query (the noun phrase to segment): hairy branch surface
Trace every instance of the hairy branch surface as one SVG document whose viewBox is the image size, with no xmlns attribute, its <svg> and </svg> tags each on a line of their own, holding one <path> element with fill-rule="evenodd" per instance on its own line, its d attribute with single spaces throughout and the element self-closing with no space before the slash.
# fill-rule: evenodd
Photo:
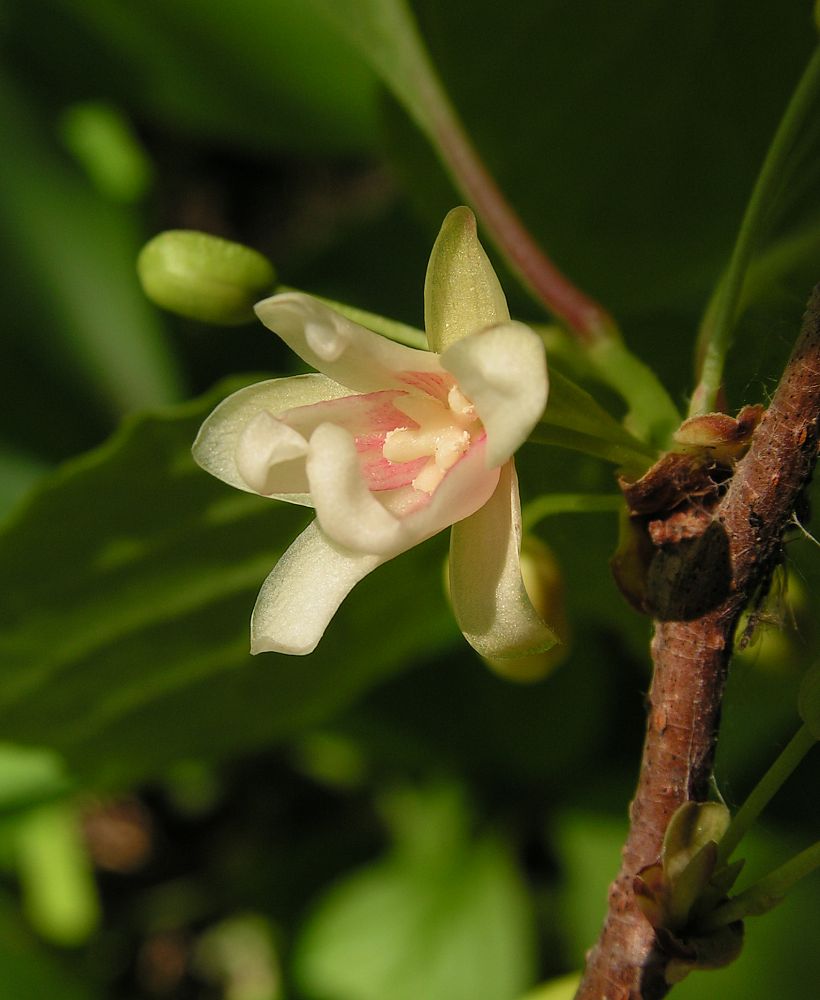
<svg viewBox="0 0 820 1000">
<path fill-rule="evenodd" d="M 652 653 L 654 671 L 649 700 L 647 731 L 637 789 L 630 811 L 631 828 L 622 853 L 622 868 L 610 889 L 608 914 L 599 940 L 590 952 L 577 1000 L 655 1000 L 669 992 L 665 974 L 669 958 L 657 942 L 654 931 L 635 904 L 632 883 L 639 870 L 658 861 L 665 830 L 674 811 L 687 800 L 705 801 L 713 764 L 721 706 L 735 629 L 742 610 L 767 587 L 773 570 L 782 559 L 782 536 L 812 475 L 817 455 L 820 412 L 820 285 L 810 299 L 798 339 L 771 404 L 753 436 L 748 453 L 738 463 L 727 487 L 698 535 L 656 548 L 650 572 L 650 599 L 656 611 Z"/>
</svg>

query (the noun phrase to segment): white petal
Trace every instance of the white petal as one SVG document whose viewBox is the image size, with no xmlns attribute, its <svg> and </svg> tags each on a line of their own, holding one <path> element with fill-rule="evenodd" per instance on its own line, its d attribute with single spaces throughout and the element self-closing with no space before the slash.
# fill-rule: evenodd
<svg viewBox="0 0 820 1000">
<path fill-rule="evenodd" d="M 433 248 L 428 265 L 424 289 L 425 325 L 431 350 L 442 352 L 463 337 L 489 326 L 509 320 L 509 312 L 505 296 L 492 266 L 477 237 L 475 217 L 469 208 L 461 206 L 447 214 Z"/>
<path fill-rule="evenodd" d="M 521 540 L 520 506 L 517 481 L 513 462 L 509 461 L 501 469 L 498 486 L 490 501 L 470 517 L 454 525 L 451 536 L 450 559 L 450 588 L 455 617 L 468 642 L 485 658 L 500 658 L 525 655 L 550 649 L 558 640 L 532 606 L 522 581 L 519 556 Z"/>
<path fill-rule="evenodd" d="M 455 376 L 461 390 L 472 402 L 487 432 L 487 460 L 490 466 L 501 465 L 524 443 L 542 415 L 546 405 L 548 393 L 548 374 L 543 343 L 535 332 L 522 323 L 510 321 L 468 336 L 452 345 L 441 357 L 442 366 Z"/>
<path fill-rule="evenodd" d="M 319 427 L 312 435 L 306 464 L 311 494 L 323 531 L 341 546 L 358 552 L 377 553 L 389 559 L 471 514 L 490 498 L 498 480 L 498 470 L 488 470 L 484 458 L 484 441 L 477 443 L 447 471 L 441 483 L 430 497 L 410 487 L 376 494 L 370 491 L 362 475 L 354 442 L 345 429 L 330 424 Z"/>
<path fill-rule="evenodd" d="M 421 372 L 443 375 L 437 356 L 431 352 L 410 348 L 393 342 L 355 323 L 309 296 L 301 293 L 284 293 L 259 302 L 254 309 L 261 321 L 278 335 L 307 363 L 329 377 L 356 392 L 366 392 L 406 386 L 396 374 L 404 372 Z"/>
<path fill-rule="evenodd" d="M 354 441 L 346 430 L 334 424 L 325 424 L 317 428 L 311 438 L 306 466 L 311 495 L 317 511 L 317 518 L 324 532 L 340 545 L 360 552 L 394 554 L 401 550 L 402 526 L 400 519 L 389 513 L 368 488 L 362 474 Z"/>
<path fill-rule="evenodd" d="M 308 654 L 314 650 L 340 604 L 354 586 L 386 559 L 378 556 L 346 552 L 326 537 L 314 520 L 286 551 L 265 581 L 258 596 L 251 620 L 251 653 L 271 651 L 299 655 Z"/>
<path fill-rule="evenodd" d="M 193 445 L 193 456 L 201 467 L 224 482 L 247 492 L 256 492 L 248 483 L 237 468 L 237 449 L 242 432 L 260 413 L 267 412 L 274 416 L 295 407 L 314 404 L 320 401 L 346 396 L 349 390 L 317 373 L 300 376 L 269 380 L 240 389 L 220 403 L 204 422 Z M 310 505 L 307 495 L 292 495 L 284 498 L 292 502 Z"/>
<path fill-rule="evenodd" d="M 251 489 L 263 495 L 302 493 L 308 492 L 304 458 L 308 451 L 308 443 L 303 436 L 265 410 L 257 414 L 244 428 L 239 436 L 236 451 L 236 467 L 241 477 Z"/>
</svg>

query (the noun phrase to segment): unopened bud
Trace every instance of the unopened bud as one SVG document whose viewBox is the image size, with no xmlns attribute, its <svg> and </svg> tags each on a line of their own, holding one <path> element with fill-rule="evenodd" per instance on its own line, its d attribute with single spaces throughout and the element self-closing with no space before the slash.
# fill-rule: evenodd
<svg viewBox="0 0 820 1000">
<path fill-rule="evenodd" d="M 798 707 L 799 715 L 814 738 L 820 741 L 820 664 L 815 664 L 804 674 L 798 696 Z"/>
<path fill-rule="evenodd" d="M 686 450 L 705 451 L 718 461 L 730 463 L 740 458 L 748 449 L 753 434 L 763 415 L 764 409 L 760 404 L 743 406 L 736 419 L 724 413 L 710 413 L 689 418 L 678 429 L 674 435 L 675 442 Z"/>
<path fill-rule="evenodd" d="M 276 277 L 273 267 L 263 255 L 243 245 L 201 232 L 184 230 L 173 230 L 161 233 L 145 245 L 138 258 L 137 269 L 144 291 L 151 300 L 165 309 L 188 318 L 219 325 L 236 325 L 253 321 L 253 304 L 272 292 Z"/>
</svg>

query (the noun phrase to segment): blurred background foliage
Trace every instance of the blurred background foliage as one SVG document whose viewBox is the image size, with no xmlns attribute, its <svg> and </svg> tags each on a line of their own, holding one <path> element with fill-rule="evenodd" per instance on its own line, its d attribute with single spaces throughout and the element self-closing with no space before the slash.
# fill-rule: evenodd
<svg viewBox="0 0 820 1000">
<path fill-rule="evenodd" d="M 566 661 L 537 686 L 519 687 L 495 677 L 466 647 L 450 619 L 441 586 L 444 543 L 438 538 L 377 571 L 347 601 L 317 652 L 307 659 L 247 655 L 247 622 L 259 583 L 305 520 L 305 512 L 233 493 L 192 466 L 189 443 L 212 404 L 252 373 L 292 373 L 297 362 L 260 326 L 216 330 L 159 314 L 141 296 L 133 266 L 140 244 L 163 228 L 198 228 L 244 242 L 270 255 L 283 282 L 420 326 L 425 259 L 444 212 L 460 200 L 423 138 L 362 57 L 311 4 L 274 0 L 118 3 L 113 0 L 1 2 L 0 290 L 6 311 L 0 354 L 0 567 L 6 582 L 0 617 L 0 998 L 303 1000 L 517 1000 L 538 983 L 578 969 L 603 917 L 606 885 L 615 872 L 642 736 L 649 625 L 623 603 L 606 569 L 618 532 L 613 514 L 553 516 L 537 527 L 563 566 L 572 636 Z M 631 347 L 653 366 L 681 405 L 691 387 L 691 355 L 697 321 L 725 265 L 759 163 L 815 40 L 809 3 L 723 0 L 710 4 L 460 0 L 417 0 L 414 10 L 444 80 L 479 148 L 529 225 L 573 278 L 616 313 Z M 801 671 L 816 655 L 817 547 L 797 532 L 786 549 L 789 580 L 765 609 L 756 644 L 736 660 L 718 761 L 720 788 L 736 804 L 796 726 L 795 693 Z M 820 265 L 816 135 L 808 133 L 796 156 L 729 361 L 728 405 L 767 400 Z M 724 972 L 694 975 L 675 991 L 681 998 L 815 997 L 820 967 L 816 878 L 750 930 L 743 958 Z M 758 873 L 818 836 L 816 754 L 780 794 L 746 853 Z M 519 461 L 525 500 L 549 491 L 612 492 L 612 469 L 564 452 L 530 446 Z M 543 322 L 539 309 L 507 279 L 514 314 Z M 349 0 L 351 18 L 380 4 Z"/>
</svg>

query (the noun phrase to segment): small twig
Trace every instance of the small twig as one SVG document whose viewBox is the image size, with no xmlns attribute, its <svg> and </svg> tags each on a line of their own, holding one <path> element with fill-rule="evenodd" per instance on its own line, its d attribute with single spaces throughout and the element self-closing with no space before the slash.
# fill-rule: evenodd
<svg viewBox="0 0 820 1000">
<path fill-rule="evenodd" d="M 654 674 L 650 695 L 647 733 L 637 791 L 631 807 L 631 828 L 623 850 L 621 871 L 610 889 L 609 911 L 600 939 L 590 953 L 577 1000 L 657 1000 L 669 991 L 665 976 L 667 957 L 657 944 L 653 930 L 635 904 L 632 881 L 640 869 L 657 861 L 670 816 L 685 801 L 707 799 L 728 664 L 738 617 L 757 591 L 765 587 L 782 554 L 782 538 L 802 491 L 810 480 L 817 456 L 820 409 L 820 285 L 809 301 L 801 332 L 771 404 L 754 435 L 748 454 L 741 460 L 707 530 L 700 537 L 656 553 L 668 570 L 655 575 L 654 585 L 663 590 L 664 615 L 656 620 L 652 651 Z"/>
</svg>

